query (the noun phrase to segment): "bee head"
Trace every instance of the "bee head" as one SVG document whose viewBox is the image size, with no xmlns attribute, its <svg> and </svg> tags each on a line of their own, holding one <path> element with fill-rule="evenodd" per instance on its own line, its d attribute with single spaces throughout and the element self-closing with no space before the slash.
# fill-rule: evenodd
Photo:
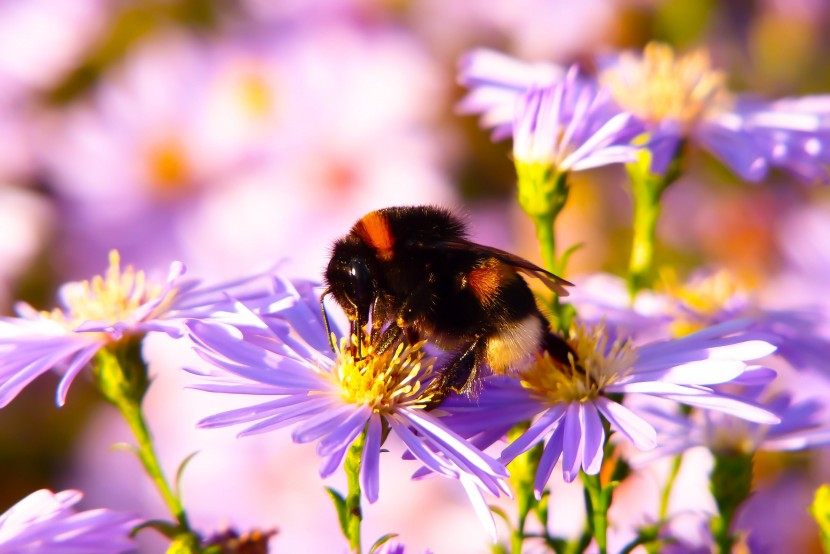
<svg viewBox="0 0 830 554">
<path fill-rule="evenodd" d="M 377 271 L 373 253 L 369 247 L 350 236 L 335 243 L 330 260 L 324 274 L 324 278 L 331 294 L 344 311 L 349 320 L 353 322 L 356 327 L 363 327 L 368 321 L 370 310 L 377 294 Z"/>
</svg>

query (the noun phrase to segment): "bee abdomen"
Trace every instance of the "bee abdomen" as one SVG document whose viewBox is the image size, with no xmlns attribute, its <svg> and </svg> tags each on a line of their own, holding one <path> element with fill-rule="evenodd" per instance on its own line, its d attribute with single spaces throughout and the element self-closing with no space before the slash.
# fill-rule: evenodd
<svg viewBox="0 0 830 554">
<path fill-rule="evenodd" d="M 494 374 L 503 374 L 516 369 L 534 356 L 539 349 L 547 330 L 545 324 L 538 314 L 531 314 L 524 318 L 504 325 L 497 332 L 486 340 L 486 359 Z"/>
</svg>

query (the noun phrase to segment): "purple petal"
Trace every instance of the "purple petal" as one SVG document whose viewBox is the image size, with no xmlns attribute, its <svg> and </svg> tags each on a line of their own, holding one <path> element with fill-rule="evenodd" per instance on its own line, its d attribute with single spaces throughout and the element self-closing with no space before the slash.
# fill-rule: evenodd
<svg viewBox="0 0 830 554">
<path fill-rule="evenodd" d="M 581 459 L 581 453 L 584 447 L 584 438 L 582 425 L 580 404 L 576 402 L 571 402 L 568 406 L 564 421 L 563 458 L 563 474 L 566 481 L 571 482 L 575 479 L 579 472 Z"/>
<path fill-rule="evenodd" d="M 379 492 L 379 459 L 381 443 L 382 428 L 380 416 L 376 415 L 369 418 L 360 470 L 360 480 L 362 489 L 369 503 L 373 503 L 378 500 Z"/>
<path fill-rule="evenodd" d="M 542 493 L 550 477 L 555 466 L 562 454 L 564 441 L 564 425 L 559 425 L 554 431 L 544 448 L 542 454 L 534 481 L 534 489 L 537 500 L 541 500 Z"/>
<path fill-rule="evenodd" d="M 547 411 L 536 421 L 519 437 L 515 440 L 502 451 L 499 460 L 505 463 L 509 463 L 517 456 L 531 448 L 541 437 L 549 432 L 552 427 L 556 427 L 564 415 L 567 407 L 563 402 L 554 406 Z"/>
<path fill-rule="evenodd" d="M 603 397 L 600 397 L 595 400 L 598 409 L 611 425 L 613 429 L 618 431 L 628 438 L 639 450 L 649 450 L 654 448 L 657 444 L 656 430 L 651 425 L 623 405 Z"/>
<path fill-rule="evenodd" d="M 594 475 L 599 472 L 603 460 L 605 435 L 603 424 L 600 418 L 596 407 L 593 402 L 584 402 L 580 404 L 580 410 L 582 418 L 583 432 L 583 447 L 581 464 L 586 474 Z"/>
</svg>

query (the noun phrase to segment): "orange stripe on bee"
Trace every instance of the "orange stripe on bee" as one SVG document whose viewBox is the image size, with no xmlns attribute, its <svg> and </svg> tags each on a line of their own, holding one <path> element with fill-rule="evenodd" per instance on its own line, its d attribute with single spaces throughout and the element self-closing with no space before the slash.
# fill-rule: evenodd
<svg viewBox="0 0 830 554">
<path fill-rule="evenodd" d="M 487 258 L 480 266 L 473 269 L 467 274 L 466 279 L 467 284 L 481 303 L 486 304 L 495 300 L 501 287 L 511 279 L 514 274 L 506 265 L 494 258 Z"/>
<path fill-rule="evenodd" d="M 390 228 L 387 218 L 378 211 L 374 211 L 369 213 L 359 220 L 356 226 L 356 231 L 361 238 L 371 246 L 377 250 L 377 256 L 383 260 L 390 260 L 393 255 L 393 248 L 395 240 Z"/>
</svg>

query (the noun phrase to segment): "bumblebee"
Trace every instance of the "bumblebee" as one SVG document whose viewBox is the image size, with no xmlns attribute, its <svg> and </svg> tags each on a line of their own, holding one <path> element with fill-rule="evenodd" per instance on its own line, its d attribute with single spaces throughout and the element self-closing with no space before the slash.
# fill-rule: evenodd
<svg viewBox="0 0 830 554">
<path fill-rule="evenodd" d="M 370 341 L 375 353 L 382 353 L 404 338 L 411 342 L 424 338 L 452 355 L 439 372 L 439 399 L 451 391 L 467 393 L 473 390 L 482 366 L 486 364 L 496 375 L 508 372 L 543 348 L 560 358 L 567 356 L 568 347 L 562 339 L 552 333 L 523 275 L 538 279 L 558 295 L 565 296 L 570 283 L 524 259 L 504 251 L 470 241 L 464 222 L 448 210 L 433 206 L 388 207 L 368 213 L 356 222 L 347 234 L 334 243 L 324 277 L 326 287 L 320 299 L 325 317 L 324 298 L 330 294 L 345 313 L 357 338 L 357 349 L 363 344 L 364 327 L 371 322 Z"/>
</svg>

